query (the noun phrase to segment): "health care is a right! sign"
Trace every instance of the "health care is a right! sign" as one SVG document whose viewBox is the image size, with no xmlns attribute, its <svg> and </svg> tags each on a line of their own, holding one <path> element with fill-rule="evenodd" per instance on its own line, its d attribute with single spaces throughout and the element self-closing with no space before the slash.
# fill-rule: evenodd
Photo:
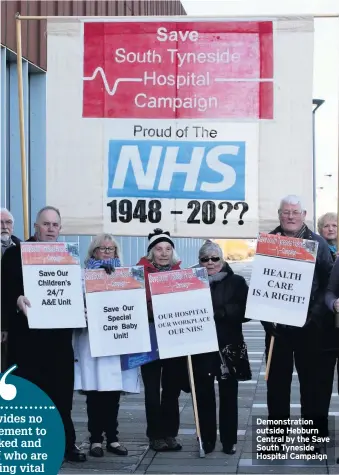
<svg viewBox="0 0 339 475">
<path fill-rule="evenodd" d="M 262 233 L 258 237 L 256 254 L 253 264 L 251 278 L 247 300 L 245 317 L 251 319 L 272 322 L 300 327 L 304 325 L 307 317 L 309 303 L 312 284 L 318 247 L 318 243 L 314 241 Z"/>
<path fill-rule="evenodd" d="M 248 238 L 257 236 L 260 222 L 264 228 L 270 229 L 280 197 L 297 189 L 306 198 L 306 205 L 313 200 L 301 177 L 312 173 L 312 121 L 309 109 L 312 99 L 313 20 L 297 20 L 242 21 L 153 18 L 134 20 L 117 18 L 67 22 L 61 19 L 48 21 L 48 55 L 49 69 L 47 89 L 48 101 L 47 121 L 48 177 L 72 181 L 72 195 L 65 197 L 61 191 L 66 186 L 47 186 L 48 201 L 57 203 L 62 210 L 65 233 L 92 234 L 103 230 L 122 235 L 146 235 L 156 226 L 169 230 L 173 236 L 190 237 L 231 237 Z M 86 183 L 86 195 L 81 184 L 73 181 L 80 168 Z M 299 165 L 304 173 L 297 173 Z"/>
</svg>

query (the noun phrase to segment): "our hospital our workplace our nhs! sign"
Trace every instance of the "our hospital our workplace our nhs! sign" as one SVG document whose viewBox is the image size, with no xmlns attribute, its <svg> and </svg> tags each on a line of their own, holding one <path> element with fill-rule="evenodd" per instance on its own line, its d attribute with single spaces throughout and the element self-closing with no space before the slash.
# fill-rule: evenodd
<svg viewBox="0 0 339 475">
<path fill-rule="evenodd" d="M 180 237 L 256 237 L 260 226 L 267 230 L 275 223 L 280 196 L 297 191 L 305 197 L 306 205 L 312 203 L 312 193 L 305 183 L 312 175 L 312 90 L 313 20 L 309 18 L 296 20 L 208 20 L 168 18 L 62 20 L 48 20 L 47 131 L 47 201 L 57 203 L 62 212 L 64 233 L 91 234 L 104 230 L 119 235 L 145 235 L 156 227 L 161 227 Z"/>
</svg>

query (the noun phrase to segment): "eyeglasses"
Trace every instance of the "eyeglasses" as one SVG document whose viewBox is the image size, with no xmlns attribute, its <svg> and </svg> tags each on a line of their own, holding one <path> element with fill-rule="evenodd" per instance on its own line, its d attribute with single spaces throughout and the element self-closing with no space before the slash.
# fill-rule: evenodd
<svg viewBox="0 0 339 475">
<path fill-rule="evenodd" d="M 302 211 L 298 211 L 294 210 L 295 211 L 285 211 L 281 212 L 281 215 L 285 217 L 287 217 L 291 215 L 294 217 L 298 217 L 299 216 L 303 213 Z"/>
<path fill-rule="evenodd" d="M 98 249 L 102 252 L 112 253 L 115 252 L 116 248 L 114 247 L 99 247 L 96 249 Z"/>
<path fill-rule="evenodd" d="M 220 261 L 220 257 L 204 257 L 200 259 L 201 262 L 206 263 L 210 261 L 211 260 L 212 262 L 216 262 Z"/>
</svg>

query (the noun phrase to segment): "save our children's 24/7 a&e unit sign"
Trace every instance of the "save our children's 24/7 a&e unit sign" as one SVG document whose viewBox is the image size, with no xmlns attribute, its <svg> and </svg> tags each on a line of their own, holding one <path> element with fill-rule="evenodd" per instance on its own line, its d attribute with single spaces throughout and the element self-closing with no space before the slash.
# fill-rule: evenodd
<svg viewBox="0 0 339 475">
<path fill-rule="evenodd" d="M 260 206 L 261 194 L 265 198 L 266 189 L 257 185 L 271 166 L 266 164 L 276 138 L 283 134 L 288 141 L 292 132 L 286 129 L 284 103 L 294 99 L 289 97 L 294 78 L 286 77 L 276 53 L 280 51 L 297 67 L 299 51 L 287 52 L 286 46 L 291 32 L 277 21 L 211 21 L 158 19 L 133 21 L 97 19 L 74 24 L 57 22 L 50 23 L 48 49 L 51 57 L 67 64 L 62 76 L 52 64 L 51 83 L 51 109 L 53 109 L 52 85 L 57 79 L 65 84 L 61 99 L 69 113 L 56 120 L 54 109 L 49 128 L 51 141 L 56 123 L 69 157 L 68 169 L 76 162 L 88 174 L 87 192 L 73 184 L 78 213 L 70 210 L 64 199 L 65 226 L 88 234 L 94 226 L 123 235 L 146 235 L 154 226 L 166 228 L 175 236 L 255 237 L 259 229 L 259 219 L 270 219 L 272 197 L 268 205 Z M 294 39 L 305 38 L 306 46 L 310 35 L 306 23 L 294 28 Z M 56 162 L 57 149 L 50 147 L 51 171 L 61 171 L 63 160 Z M 301 94 L 297 116 L 303 116 L 305 93 Z M 304 154 L 308 146 L 302 132 L 299 142 Z M 69 89 L 74 91 L 71 102 L 66 104 L 64 94 L 70 96 Z M 313 62 L 305 48 L 304 61 Z M 64 136 L 60 131 L 72 120 Z M 57 192 L 48 189 L 48 194 L 56 196 Z M 81 219 L 80 208 L 88 219 Z M 69 78 L 66 86 L 64 74 Z"/>
</svg>

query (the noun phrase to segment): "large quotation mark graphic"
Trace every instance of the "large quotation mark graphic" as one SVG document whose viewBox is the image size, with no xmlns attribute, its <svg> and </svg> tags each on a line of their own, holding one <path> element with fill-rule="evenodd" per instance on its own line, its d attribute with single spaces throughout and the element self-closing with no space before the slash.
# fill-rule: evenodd
<svg viewBox="0 0 339 475">
<path fill-rule="evenodd" d="M 9 401 L 13 400 L 16 396 L 17 395 L 17 391 L 16 387 L 12 384 L 7 384 L 5 381 L 8 375 L 9 374 L 17 368 L 17 365 L 14 365 L 8 369 L 3 375 L 0 381 L 0 397 L 4 399 L 5 400 Z"/>
</svg>

